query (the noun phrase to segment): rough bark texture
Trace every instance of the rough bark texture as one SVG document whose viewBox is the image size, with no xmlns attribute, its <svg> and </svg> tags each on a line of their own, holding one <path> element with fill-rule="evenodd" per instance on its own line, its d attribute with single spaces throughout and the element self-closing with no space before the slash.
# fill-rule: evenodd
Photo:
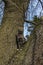
<svg viewBox="0 0 43 65">
<path fill-rule="evenodd" d="M 20 30 L 23 30 L 23 27 L 22 26 L 23 26 L 23 13 L 21 13 L 20 9 L 22 8 L 23 9 L 23 5 L 21 4 L 20 9 L 17 8 L 16 6 L 14 6 L 14 4 L 11 4 L 12 2 L 10 2 L 10 0 L 4 0 L 7 1 L 6 3 L 10 2 L 9 4 L 6 4 L 6 8 L 5 8 L 5 14 L 3 19 L 2 25 L 0 26 L 0 65 L 30 65 L 33 64 L 33 65 L 43 65 L 43 25 L 41 25 L 35 29 L 35 36 L 33 34 L 30 36 L 29 41 L 24 46 L 22 51 L 18 51 L 16 50 L 17 48 L 16 48 L 16 41 L 15 41 L 15 36 L 17 34 L 17 31 L 19 27 Z M 11 0 L 12 1 L 14 2 L 14 0 Z M 17 2 L 18 4 L 19 2 Z M 19 6 L 20 4 L 18 5 Z M 16 2 L 16 0 L 15 1 Z M 18 1 L 18 0 L 17 0 Z M 23 0 L 24 1 L 24 0 Z M 26 3 L 25 3 L 26 4 Z M 8 5 L 8 6 L 7 5 Z"/>
<path fill-rule="evenodd" d="M 43 65 L 43 25 L 40 25 L 40 26 L 36 28 L 33 36 L 35 37 L 32 39 L 30 43 L 31 43 L 30 47 L 26 54 L 25 59 L 23 65 Z"/>
</svg>

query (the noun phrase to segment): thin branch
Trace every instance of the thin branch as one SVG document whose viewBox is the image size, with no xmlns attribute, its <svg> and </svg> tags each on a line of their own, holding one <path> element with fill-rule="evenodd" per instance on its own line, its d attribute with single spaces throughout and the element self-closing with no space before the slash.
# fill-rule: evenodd
<svg viewBox="0 0 43 65">
<path fill-rule="evenodd" d="M 29 23 L 31 23 L 35 25 L 37 25 L 37 23 L 25 20 L 23 20 Z"/>
<path fill-rule="evenodd" d="M 39 0 L 41 4 L 43 10 L 43 6 L 41 0 Z"/>
</svg>

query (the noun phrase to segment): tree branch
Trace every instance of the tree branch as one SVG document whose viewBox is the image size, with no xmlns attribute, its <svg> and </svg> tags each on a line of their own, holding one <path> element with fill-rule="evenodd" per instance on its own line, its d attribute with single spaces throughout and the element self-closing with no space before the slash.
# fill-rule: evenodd
<svg viewBox="0 0 43 65">
<path fill-rule="evenodd" d="M 8 2 L 13 5 L 22 13 L 23 13 L 23 9 L 19 7 L 16 3 L 11 1 L 11 0 L 8 1 Z"/>
</svg>

